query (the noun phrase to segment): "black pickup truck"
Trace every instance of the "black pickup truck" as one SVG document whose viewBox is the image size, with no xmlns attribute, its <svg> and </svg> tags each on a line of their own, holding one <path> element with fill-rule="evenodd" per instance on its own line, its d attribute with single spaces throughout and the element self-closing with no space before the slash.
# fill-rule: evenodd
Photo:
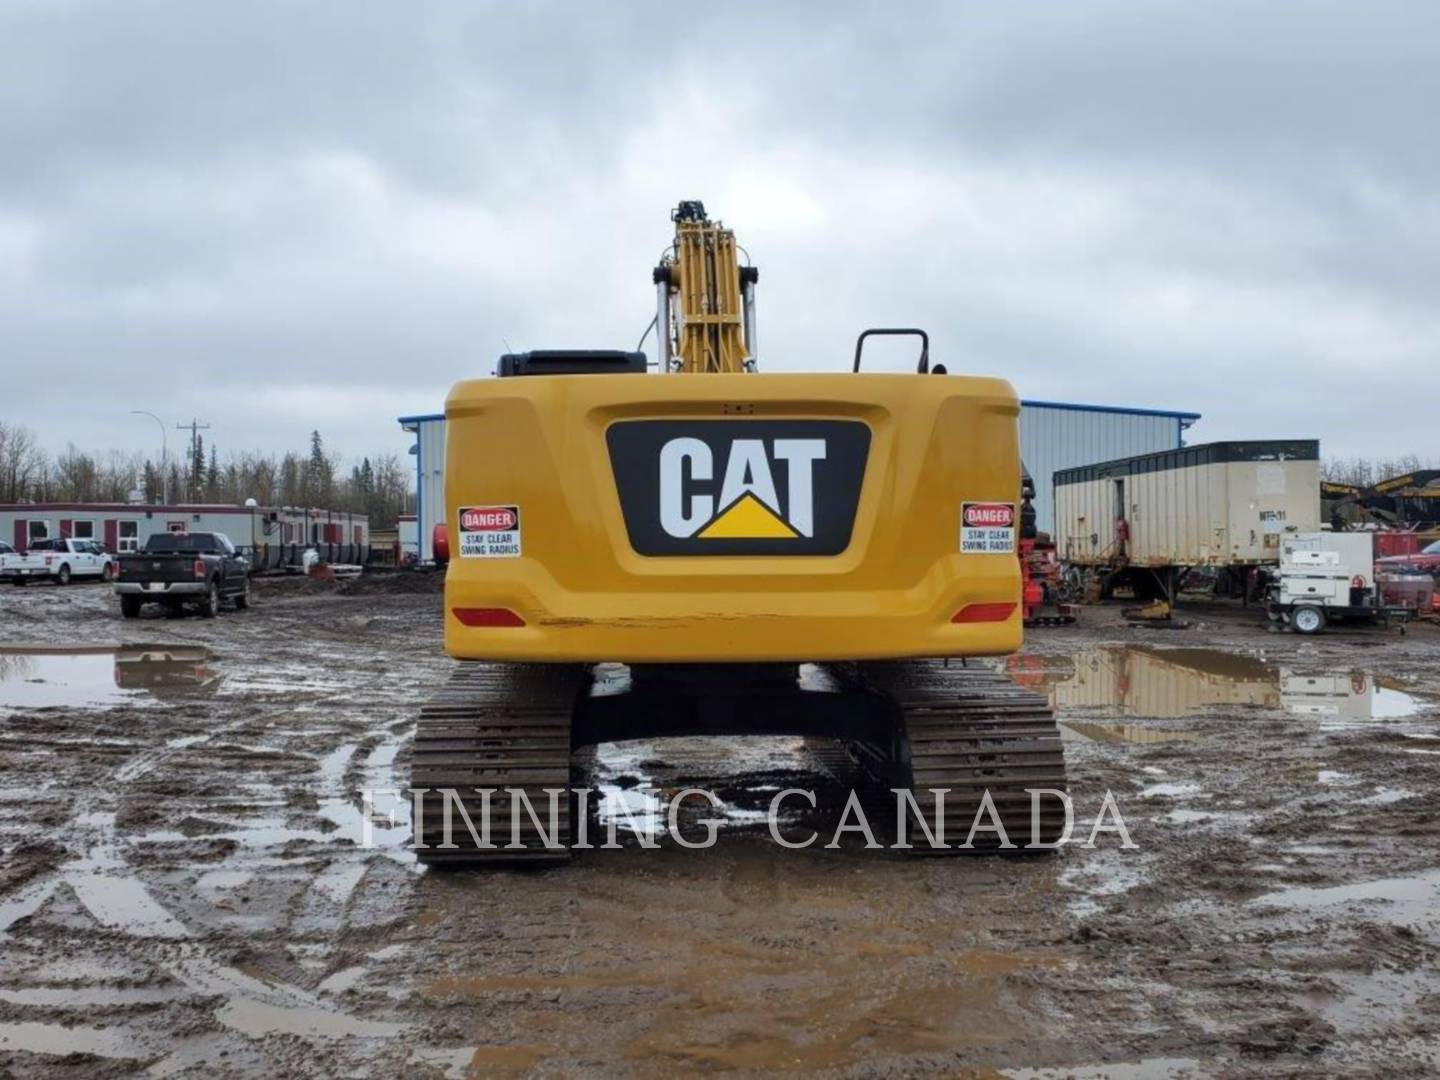
<svg viewBox="0 0 1440 1080">
<path fill-rule="evenodd" d="M 239 554 L 226 536 L 219 533 L 191 533 L 187 534 L 158 534 L 149 536 L 142 551 L 119 555 L 114 587 L 124 618 L 136 618 L 145 602 L 158 602 L 177 612 L 185 604 L 196 604 L 206 617 L 217 616 L 223 599 L 233 599 L 237 610 L 249 607 L 249 561 Z"/>
</svg>

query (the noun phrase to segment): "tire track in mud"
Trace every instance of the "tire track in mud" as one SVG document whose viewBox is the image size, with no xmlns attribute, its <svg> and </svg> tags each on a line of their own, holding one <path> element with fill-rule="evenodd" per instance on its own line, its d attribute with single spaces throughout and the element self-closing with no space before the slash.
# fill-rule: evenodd
<svg viewBox="0 0 1440 1080">
<path fill-rule="evenodd" d="M 115 836 L 115 810 L 88 810 L 71 821 L 67 839 L 87 846 L 87 853 L 23 889 L 21 895 L 0 899 L 0 941 L 17 920 L 31 916 L 61 888 L 67 886 L 101 926 L 130 937 L 182 943 L 151 952 L 155 965 L 197 997 L 225 996 L 226 1002 L 213 1013 L 221 1023 L 240 1033 L 255 1036 L 277 1033 L 331 1037 L 387 1038 L 409 1031 L 410 1025 L 358 1019 L 338 1010 L 318 995 L 287 983 L 255 978 L 215 959 L 201 942 L 189 941 L 191 930 L 155 898 L 127 863 Z M 367 868 L 370 856 L 350 867 L 337 860 L 317 876 L 311 887 L 342 908 Z M 141 1032 L 119 1028 L 87 1044 L 100 1056 L 117 1056 L 121 1047 L 137 1048 L 146 1044 Z M 117 779 L 133 781 L 159 768 L 174 748 L 145 754 L 117 772 Z M 0 1038 L 11 1034 L 26 1045 L 37 1045 L 37 1026 L 0 1025 Z M 340 793 L 331 789 L 338 781 L 325 761 L 318 763 L 319 790 L 337 799 Z M 186 749 L 207 740 L 182 740 Z M 342 868 L 341 884 L 336 883 L 335 867 Z M 399 741 L 386 755 L 393 762 Z M 355 748 L 345 746 L 346 761 Z"/>
<path fill-rule="evenodd" d="M 95 1069 L 96 1059 L 149 1064 L 152 1072 L 590 1072 L 664 1074 L 691 1067 L 794 1068 L 797 1061 L 842 1075 L 977 1071 L 1026 1076 L 1142 1072 L 1434 1071 L 1437 931 L 1423 916 L 1440 850 L 1440 811 L 1428 796 L 1440 728 L 1432 712 L 1402 723 L 1301 717 L 1278 708 L 1287 673 L 1371 671 L 1429 703 L 1440 689 L 1440 648 L 1421 639 L 1295 642 L 1229 624 L 1195 629 L 1184 640 L 1244 658 L 1239 692 L 1138 701 L 1136 669 L 1110 665 L 1140 634 L 1088 625 L 1031 636 L 1036 679 L 1085 672 L 1090 686 L 1128 683 L 1128 703 L 1070 706 L 1074 791 L 1091 813 L 1104 789 L 1115 789 L 1142 849 L 1067 850 L 1052 863 L 907 864 L 860 851 L 777 853 L 759 831 L 732 836 L 714 852 L 593 851 L 554 874 L 417 874 L 376 829 L 377 850 L 358 850 L 359 788 L 403 772 L 412 703 L 447 667 L 424 603 L 307 596 L 260 604 L 261 617 L 183 623 L 189 640 L 221 650 L 225 681 L 213 696 L 62 718 L 28 713 L 13 730 L 45 736 L 58 753 L 23 752 L 23 739 L 0 740 L 0 845 L 29 830 L 69 840 L 12 878 L 1 902 L 0 1067 L 56 1075 Z M 601 764 L 670 790 L 696 780 L 723 788 L 773 768 L 772 787 L 808 767 L 767 749 L 717 743 L 691 757 L 673 744 L 601 755 Z M 63 879 L 74 873 L 92 890 L 111 871 L 134 879 L 154 904 L 145 935 L 125 932 L 123 889 L 106 925 Z M 1179 636 L 1149 637 L 1143 666 L 1169 670 Z M 57 611 L 36 623 L 55 640 L 74 639 L 77 622 Z M 44 777 L 52 784 L 43 807 L 9 797 Z M 62 797 L 115 817 L 81 822 Z M 1359 684 L 1379 702 L 1379 678 Z M 96 1055 L 64 1065 L 67 1050 Z"/>
<path fill-rule="evenodd" d="M 83 809 L 50 831 L 50 841 L 68 854 L 0 899 L 0 938 L 8 945 L 20 938 L 43 955 L 57 928 L 32 923 L 48 906 L 59 912 L 70 952 L 78 944 L 91 958 L 125 952 L 146 971 L 144 995 L 109 986 L 64 984 L 41 994 L 44 1020 L 23 1019 L 38 1005 L 23 987 L 9 998 L 23 1018 L 0 1020 L 0 1055 L 10 1050 L 52 1056 L 75 1052 L 116 1060 L 151 1061 L 153 1075 L 192 1067 L 222 1050 L 238 1052 L 236 1037 L 268 1056 L 276 1039 L 351 1046 L 360 1061 L 371 1055 L 353 1044 L 406 1038 L 408 1051 L 441 1060 L 462 1050 L 413 1044 L 413 1023 L 359 1016 L 336 1006 L 345 983 L 330 976 L 317 985 L 307 966 L 281 975 L 274 965 L 235 959 L 236 946 L 194 902 L 205 880 L 213 907 L 223 905 L 225 894 L 263 882 L 267 875 L 302 874 L 297 899 L 271 912 L 265 937 L 283 942 L 342 938 L 350 931 L 350 901 L 376 861 L 413 868 L 405 816 L 373 830 L 377 846 L 365 850 L 362 808 L 346 778 L 394 789 L 394 767 L 414 724 L 393 719 L 403 712 L 402 690 L 382 688 L 361 706 L 332 700 L 333 690 L 315 692 L 312 667 L 285 665 L 256 671 L 231 649 L 228 661 L 245 701 L 217 698 L 211 715 L 240 704 L 239 717 L 119 757 L 106 781 L 85 770 Z M 208 1014 L 216 1031 L 168 1042 L 153 1022 L 173 1008 Z M 131 813 L 137 791 L 144 802 L 147 783 L 167 805 L 159 821 L 146 811 L 120 829 L 116 819 Z M 344 654 L 343 647 L 332 652 L 330 681 L 341 684 L 367 659 Z M 253 791 L 235 793 L 210 781 L 210 774 L 229 763 Z M 98 1029 L 84 1025 L 96 1000 L 120 1011 L 120 1021 Z M 187 875 L 195 879 L 190 900 L 174 909 L 161 896 Z M 211 824 L 192 837 L 168 828 L 144 831 L 146 823 L 172 827 L 181 816 Z M 104 730 L 107 719 L 142 719 L 122 711 L 91 718 L 90 730 Z M 396 704 L 380 724 L 368 722 L 387 700 Z M 349 983 L 362 981 L 364 964 L 349 967 Z M 149 709 L 141 722 L 148 729 L 160 709 Z M 73 744 L 93 747 L 98 740 L 81 736 Z M 286 702 L 266 709 L 265 698 Z"/>
</svg>

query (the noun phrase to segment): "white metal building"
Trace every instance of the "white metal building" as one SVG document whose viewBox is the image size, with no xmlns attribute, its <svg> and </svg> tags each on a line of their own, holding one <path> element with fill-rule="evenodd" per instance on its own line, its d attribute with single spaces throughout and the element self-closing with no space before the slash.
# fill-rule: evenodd
<svg viewBox="0 0 1440 1080">
<path fill-rule="evenodd" d="M 1061 469 L 1184 446 L 1184 432 L 1201 416 L 1196 412 L 1025 400 L 1020 411 L 1021 456 L 1036 485 L 1037 528 L 1048 532 L 1053 530 L 1053 474 Z M 445 418 L 442 413 L 400 417 L 401 428 L 417 436 L 410 452 L 416 459 L 416 525 L 420 563 L 433 562 L 433 527 L 444 520 L 444 478 Z"/>
<path fill-rule="evenodd" d="M 444 464 L 446 421 L 442 413 L 400 417 L 399 422 L 404 430 L 415 434 L 416 440 L 410 451 L 415 457 L 416 481 L 416 540 L 419 563 L 428 564 L 434 562 L 433 539 L 434 526 L 445 521 Z"/>
</svg>

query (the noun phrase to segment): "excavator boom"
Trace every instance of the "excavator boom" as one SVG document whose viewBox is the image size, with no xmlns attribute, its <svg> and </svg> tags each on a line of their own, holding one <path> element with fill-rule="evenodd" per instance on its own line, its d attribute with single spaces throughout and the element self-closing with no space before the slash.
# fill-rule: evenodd
<svg viewBox="0 0 1440 1080">
<path fill-rule="evenodd" d="M 661 370 L 668 372 L 716 374 L 754 371 L 754 285 L 759 276 L 753 267 L 740 267 L 735 236 L 719 222 L 708 219 L 701 201 L 684 201 L 672 213 L 675 229 L 674 244 L 654 273 L 658 299 L 657 330 L 661 346 Z"/>
</svg>

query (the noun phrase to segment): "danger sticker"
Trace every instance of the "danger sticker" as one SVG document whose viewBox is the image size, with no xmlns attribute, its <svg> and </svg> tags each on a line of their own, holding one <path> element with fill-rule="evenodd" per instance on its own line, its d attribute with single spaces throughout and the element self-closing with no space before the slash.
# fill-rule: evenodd
<svg viewBox="0 0 1440 1080">
<path fill-rule="evenodd" d="M 478 507 L 464 507 L 459 510 L 459 538 L 458 555 L 462 558 L 512 558 L 521 556 L 521 531 L 519 506 L 482 506 Z"/>
<path fill-rule="evenodd" d="M 1015 505 L 1008 503 L 967 502 L 962 504 L 960 547 L 961 553 L 1013 553 L 1015 549 Z"/>
</svg>

